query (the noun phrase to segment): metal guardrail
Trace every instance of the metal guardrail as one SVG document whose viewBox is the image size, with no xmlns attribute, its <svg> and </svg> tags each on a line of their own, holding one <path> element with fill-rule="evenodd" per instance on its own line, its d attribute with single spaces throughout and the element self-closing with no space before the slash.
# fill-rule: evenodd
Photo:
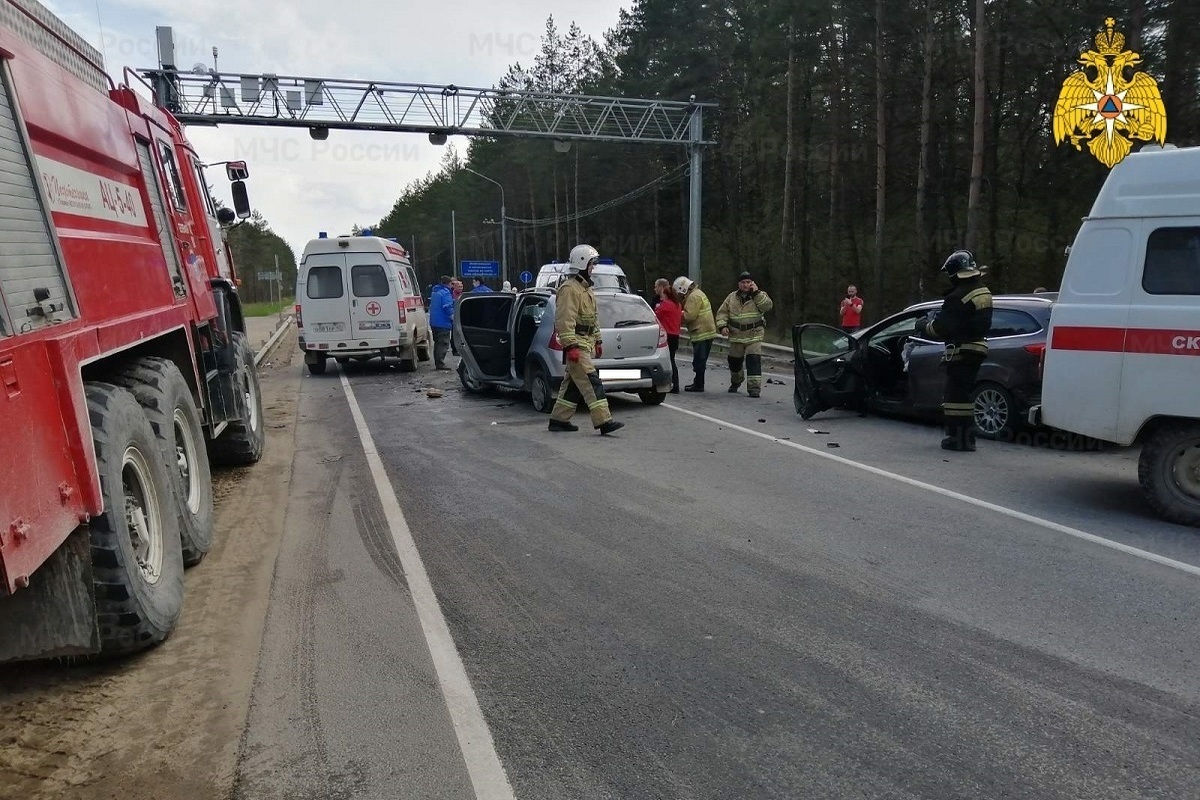
<svg viewBox="0 0 1200 800">
<path fill-rule="evenodd" d="M 294 317 L 288 316 L 278 327 L 274 333 L 263 346 L 254 356 L 254 362 L 256 367 L 258 367 L 292 324 Z"/>
<path fill-rule="evenodd" d="M 772 357 L 794 359 L 794 352 L 791 347 L 773 344 L 764 341 L 761 346 L 766 353 Z M 728 338 L 718 334 L 713 342 L 726 349 L 729 345 Z M 686 343 L 690 347 L 690 337 L 686 334 L 681 333 L 680 338 L 681 343 Z"/>
</svg>

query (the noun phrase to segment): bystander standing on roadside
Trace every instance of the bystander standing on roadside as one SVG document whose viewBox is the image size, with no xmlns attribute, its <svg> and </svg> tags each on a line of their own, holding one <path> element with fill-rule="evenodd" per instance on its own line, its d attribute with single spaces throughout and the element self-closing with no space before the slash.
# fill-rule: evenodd
<svg viewBox="0 0 1200 800">
<path fill-rule="evenodd" d="M 846 292 L 846 296 L 842 299 L 839 310 L 840 320 L 840 325 L 845 333 L 853 333 L 861 327 L 862 318 L 863 300 L 858 295 L 856 285 L 848 285 Z"/>
<path fill-rule="evenodd" d="M 472 279 L 473 285 L 472 293 L 490 293 L 492 290 L 485 284 L 481 278 L 476 277 Z"/>
<path fill-rule="evenodd" d="M 678 368 L 676 362 L 676 354 L 679 342 L 681 329 L 682 309 L 681 304 L 669 281 L 664 278 L 659 278 L 654 285 L 655 294 L 658 299 L 654 307 L 655 314 L 666 333 L 672 371 L 672 386 L 671 393 L 680 393 Z"/>
<path fill-rule="evenodd" d="M 433 288 L 430 304 L 429 319 L 434 338 L 434 362 L 436 370 L 450 370 L 449 366 L 445 364 L 446 355 L 451 345 L 451 333 L 454 310 L 454 298 L 452 292 L 453 279 L 443 274 L 438 285 Z"/>
<path fill-rule="evenodd" d="M 451 296 L 453 302 L 457 302 L 458 298 L 464 293 L 464 286 L 462 280 L 455 278 L 451 278 Z M 458 356 L 457 346 L 452 337 L 450 343 L 452 355 Z"/>
</svg>

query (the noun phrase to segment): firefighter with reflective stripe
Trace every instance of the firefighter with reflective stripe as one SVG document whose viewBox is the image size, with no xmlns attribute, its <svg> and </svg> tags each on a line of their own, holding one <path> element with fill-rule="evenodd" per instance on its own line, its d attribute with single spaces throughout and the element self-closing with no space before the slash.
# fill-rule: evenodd
<svg viewBox="0 0 1200 800">
<path fill-rule="evenodd" d="M 696 282 L 684 276 L 679 276 L 672 285 L 682 304 L 682 325 L 688 329 L 690 344 L 692 350 L 694 378 L 692 383 L 684 387 L 685 392 L 704 392 L 705 374 L 707 362 L 717 331 L 709 299 Z"/>
<path fill-rule="evenodd" d="M 731 375 L 730 393 L 736 393 L 743 380 L 746 384 L 749 397 L 760 397 L 762 381 L 761 346 L 765 332 L 765 315 L 774 305 L 768 294 L 758 288 L 749 272 L 742 272 L 739 277 L 738 289 L 727 296 L 716 314 L 716 326 L 729 340 L 728 362 Z"/>
<path fill-rule="evenodd" d="M 919 321 L 916 332 L 919 336 L 944 341 L 946 345 L 943 360 L 946 372 L 942 405 L 946 435 L 941 442 L 942 449 L 960 451 L 976 451 L 973 392 L 979 369 L 988 352 L 986 335 L 991 326 L 992 310 L 992 293 L 983 283 L 982 274 L 971 251 L 959 250 L 950 255 L 941 269 L 950 276 L 951 288 L 935 318 Z"/>
<path fill-rule="evenodd" d="M 580 400 L 587 404 L 593 425 L 602 435 L 613 433 L 624 425 L 613 420 L 601 381 L 592 361 L 592 356 L 600 357 L 602 353 L 596 298 L 592 287 L 591 272 L 599 258 L 598 250 L 588 245 L 578 245 L 570 253 L 567 269 L 568 277 L 556 290 L 555 333 L 563 348 L 565 375 L 547 428 L 554 432 L 579 430 L 570 420 Z"/>
</svg>

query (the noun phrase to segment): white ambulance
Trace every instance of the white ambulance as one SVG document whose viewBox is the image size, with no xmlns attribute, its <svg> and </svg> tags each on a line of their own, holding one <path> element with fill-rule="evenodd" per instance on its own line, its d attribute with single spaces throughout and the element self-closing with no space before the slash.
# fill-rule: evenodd
<svg viewBox="0 0 1200 800">
<path fill-rule="evenodd" d="M 298 270 L 295 307 L 300 346 L 311 374 L 324 374 L 329 356 L 344 364 L 349 359 L 399 358 L 401 371 L 415 371 L 418 361 L 430 360 L 432 339 L 428 318 L 415 272 L 405 248 L 391 240 L 371 235 L 330 237 L 323 233 L 306 245 Z"/>
<path fill-rule="evenodd" d="M 1070 249 L 1062 285 L 1051 318 L 1044 364 L 1042 404 L 1031 411 L 1029 421 L 1124 445 L 1140 443 L 1139 479 L 1148 501 L 1160 516 L 1175 522 L 1200 526 L 1200 148 L 1146 147 L 1114 166 Z"/>
</svg>

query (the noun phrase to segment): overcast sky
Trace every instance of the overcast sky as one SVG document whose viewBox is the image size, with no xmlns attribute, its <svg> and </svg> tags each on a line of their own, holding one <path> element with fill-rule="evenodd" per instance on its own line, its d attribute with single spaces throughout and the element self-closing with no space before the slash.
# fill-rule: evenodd
<svg viewBox="0 0 1200 800">
<path fill-rule="evenodd" d="M 630 1 L 478 0 L 382 3 L 377 0 L 253 0 L 237 3 L 219 0 L 184 3 L 159 0 L 41 0 L 104 54 L 109 73 L 119 79 L 123 67 L 158 67 L 155 26 L 174 27 L 177 65 L 184 70 L 200 62 L 212 67 L 212 47 L 217 46 L 219 71 L 491 87 L 513 62 L 532 64 L 547 17 L 553 14 L 561 32 L 573 21 L 597 40 L 617 23 L 619 9 Z M 326 142 L 313 142 L 305 130 L 221 125 L 217 128 L 189 127 L 188 135 L 204 161 L 247 160 L 251 176 L 247 184 L 251 202 L 299 255 L 305 243 L 319 232 L 347 233 L 353 223 L 372 224 L 386 215 L 406 184 L 436 168 L 444 152 L 421 134 L 333 131 Z M 211 170 L 217 197 L 232 205 L 223 172 Z M 456 136 L 450 140 L 464 154 L 467 140 Z M 490 183 L 479 190 L 497 193 Z"/>
</svg>

